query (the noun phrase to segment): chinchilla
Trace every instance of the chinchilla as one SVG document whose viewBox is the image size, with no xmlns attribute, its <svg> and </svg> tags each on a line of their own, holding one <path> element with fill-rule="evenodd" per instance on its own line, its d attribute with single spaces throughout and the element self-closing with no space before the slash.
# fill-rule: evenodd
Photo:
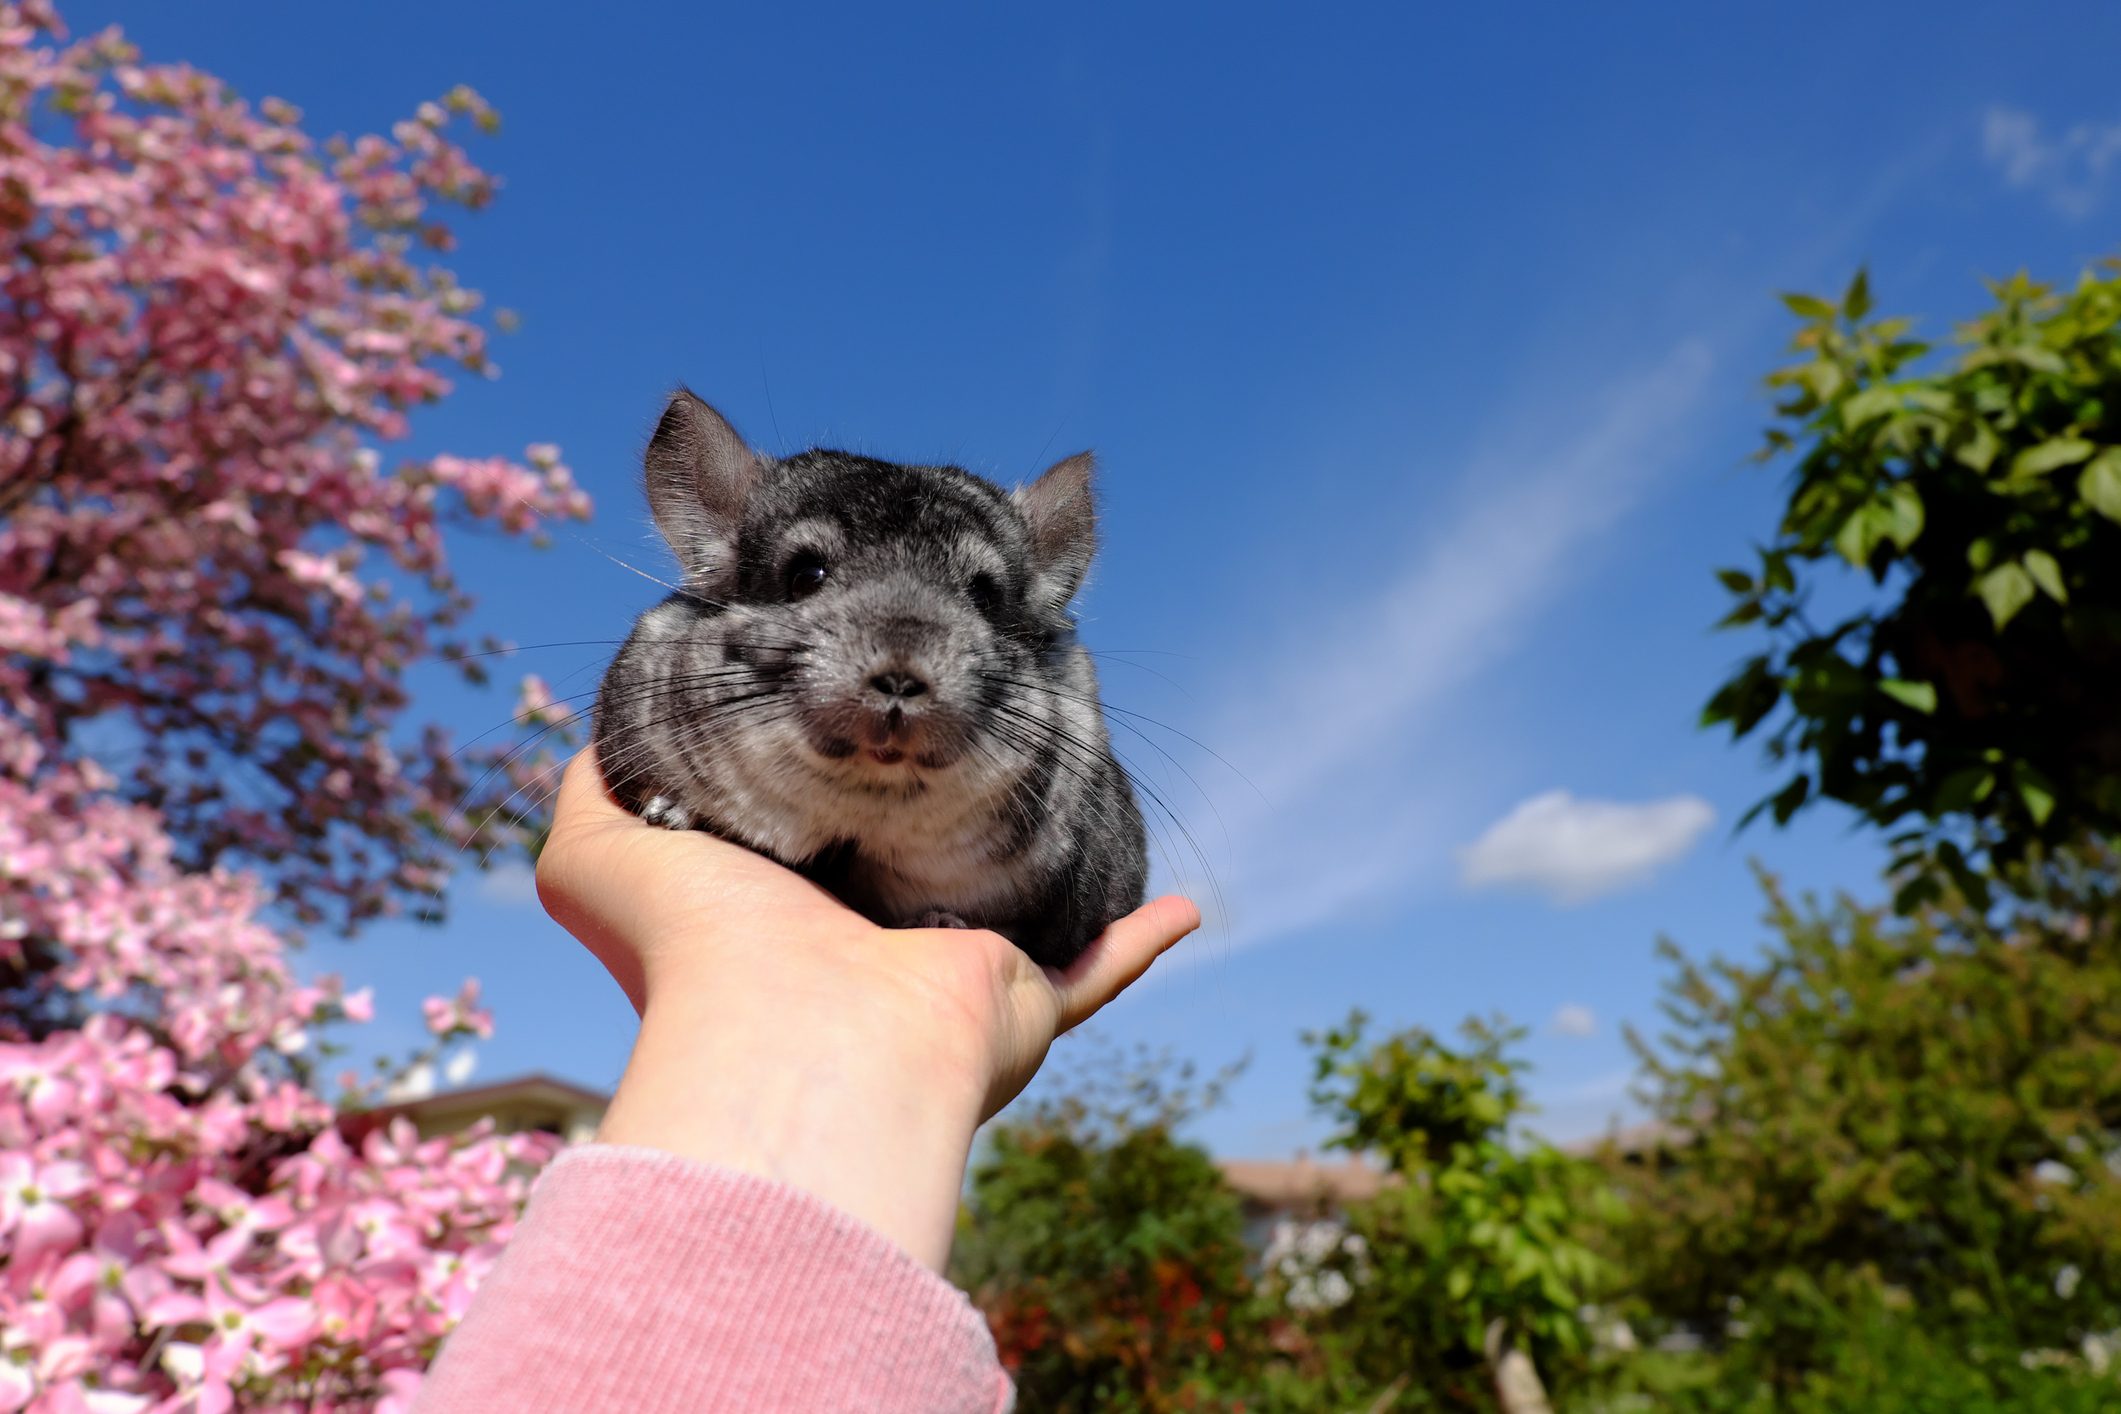
<svg viewBox="0 0 2121 1414">
<path fill-rule="evenodd" d="M 994 928 L 1042 965 L 1068 966 L 1109 923 L 1141 903 L 1147 871 L 1144 823 L 1128 779 L 1111 752 L 1094 669 L 1068 609 L 1094 555 L 1091 454 L 1061 460 L 1028 485 L 1009 492 L 955 466 L 903 465 L 821 448 L 780 459 L 756 453 L 712 407 L 681 388 L 664 411 L 645 455 L 646 488 L 656 524 L 684 568 L 680 588 L 642 615 L 603 678 L 594 715 L 594 745 L 615 798 L 654 825 L 711 831 L 808 874 L 872 920 L 885 925 Z"/>
</svg>

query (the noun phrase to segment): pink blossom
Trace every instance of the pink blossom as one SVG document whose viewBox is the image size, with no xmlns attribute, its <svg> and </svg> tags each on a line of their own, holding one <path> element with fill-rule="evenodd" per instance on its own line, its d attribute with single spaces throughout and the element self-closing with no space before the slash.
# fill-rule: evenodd
<svg viewBox="0 0 2121 1414">
<path fill-rule="evenodd" d="M 38 1269 L 41 1259 L 52 1253 L 70 1251 L 83 1235 L 83 1224 L 68 1202 L 89 1186 L 89 1173 L 81 1163 L 65 1160 L 40 1164 L 24 1153 L 0 1154 L 0 1236 L 8 1239 L 12 1264 L 30 1272 Z"/>
<path fill-rule="evenodd" d="M 406 1408 L 428 1362 L 507 1242 L 549 1137 L 363 1132 L 315 1090 L 309 1074 L 324 1029 L 372 1019 L 373 993 L 295 974 L 280 921 L 357 924 L 437 889 L 479 822 L 508 821 L 502 844 L 536 832 L 523 793 L 550 777 L 565 722 L 539 683 L 540 730 L 468 764 L 450 740 L 409 720 L 406 669 L 435 654 L 475 671 L 443 528 L 468 518 L 513 534 L 589 510 L 557 450 L 391 461 L 382 449 L 410 435 L 410 410 L 491 369 L 476 296 L 418 252 L 448 249 L 444 207 L 482 208 L 494 187 L 452 134 L 492 116 L 461 88 L 384 135 L 320 147 L 284 103 L 248 104 L 210 74 L 143 61 L 114 30 L 69 42 L 48 3 L 0 0 L 0 266 L 15 319 L 0 322 L 0 369 L 13 401 L 0 420 L 0 974 L 10 979 L 0 1010 L 0 1414 Z M 438 1038 L 491 1034 L 474 982 L 424 1008 Z"/>
<path fill-rule="evenodd" d="M 492 1013 L 477 1006 L 480 990 L 478 979 L 467 979 L 456 998 L 429 997 L 423 1003 L 423 1010 L 428 1028 L 435 1036 L 444 1037 L 467 1033 L 483 1039 L 492 1036 Z"/>
</svg>

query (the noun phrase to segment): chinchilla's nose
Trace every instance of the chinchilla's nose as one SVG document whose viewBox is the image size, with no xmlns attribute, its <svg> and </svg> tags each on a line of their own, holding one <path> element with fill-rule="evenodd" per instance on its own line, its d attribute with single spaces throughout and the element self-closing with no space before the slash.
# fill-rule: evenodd
<svg viewBox="0 0 2121 1414">
<path fill-rule="evenodd" d="M 915 662 L 897 655 L 881 660 L 867 677 L 862 694 L 863 715 L 862 731 L 878 761 L 895 762 L 923 735 L 932 687 Z"/>
<path fill-rule="evenodd" d="M 902 669 L 893 669 L 874 674 L 868 681 L 869 690 L 889 699 L 905 700 L 919 697 L 928 691 L 928 684 L 923 678 L 910 671 Z"/>
</svg>

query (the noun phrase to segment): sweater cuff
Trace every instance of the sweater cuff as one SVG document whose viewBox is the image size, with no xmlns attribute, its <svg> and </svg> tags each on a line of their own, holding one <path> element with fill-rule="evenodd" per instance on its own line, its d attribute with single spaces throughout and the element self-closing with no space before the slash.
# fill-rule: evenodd
<svg viewBox="0 0 2121 1414">
<path fill-rule="evenodd" d="M 993 1414 L 1014 1402 L 985 1322 L 962 1293 L 859 1220 L 809 1194 L 778 1182 L 645 1148 L 590 1144 L 564 1151 L 542 1174 L 514 1237 L 445 1347 L 417 1401 L 419 1411 L 777 1411 L 849 1409 Z"/>
</svg>

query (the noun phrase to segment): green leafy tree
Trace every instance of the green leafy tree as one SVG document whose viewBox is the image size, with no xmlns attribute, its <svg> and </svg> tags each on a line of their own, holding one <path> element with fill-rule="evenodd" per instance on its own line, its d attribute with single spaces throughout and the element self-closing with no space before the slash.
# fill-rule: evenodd
<svg viewBox="0 0 2121 1414">
<path fill-rule="evenodd" d="M 1513 1407 L 1521 1397 L 1508 1392 L 1527 1354 L 1551 1372 L 1584 1353 L 1588 1340 L 1582 1312 L 1602 1274 L 1600 1262 L 1576 1232 L 1581 1211 L 1594 1197 L 1586 1167 L 1549 1146 L 1510 1133 L 1527 1109 L 1518 1062 L 1507 1053 L 1522 1032 L 1469 1021 L 1462 1050 L 1415 1028 L 1370 1043 L 1361 1012 L 1339 1027 L 1305 1037 L 1316 1051 L 1312 1100 L 1337 1124 L 1332 1146 L 1378 1157 L 1396 1181 L 1348 1215 L 1350 1232 L 1361 1240 L 1349 1260 L 1352 1297 L 1317 1322 L 1321 1338 L 1336 1347 L 1357 1379 L 1449 1407 Z"/>
<path fill-rule="evenodd" d="M 1207 1152 L 1176 1137 L 1186 1119 L 1215 1100 L 1227 1075 L 1196 1085 L 1190 1068 L 1144 1057 L 1094 1078 L 1105 1066 L 1085 1067 L 1086 1076 L 991 1130 L 972 1170 L 969 1199 L 956 1245 L 952 1274 L 985 1313 L 1026 1409 L 1044 1411 L 1150 1411 L 1243 1407 L 1229 1398 L 1256 1380 L 1260 1314 L 1249 1278 L 1240 1204 Z"/>
<path fill-rule="evenodd" d="M 1934 897 L 1936 872 L 1911 867 L 1932 854 L 1965 892 L 1981 897 L 1980 860 L 2011 867 L 2033 846 L 2121 833 L 2121 528 L 2121 262 L 2106 261 L 2063 292 L 2019 276 L 1990 286 L 1994 305 L 1958 330 L 1954 355 L 1937 357 L 1905 318 L 1873 318 L 1868 281 L 1860 274 L 1838 304 L 1799 294 L 1784 299 L 1803 322 L 1792 343 L 1799 360 L 1768 379 L 1784 395 L 1761 457 L 1795 456 L 1788 505 L 1754 568 L 1720 572 L 1736 603 L 1723 625 L 1749 628 L 1767 640 L 1715 694 L 1704 715 L 1743 737 L 1762 731 L 1771 758 L 1795 770 L 1762 806 L 1779 822 L 1821 797 L 1846 803 L 1891 832 L 1906 873 L 1901 908 Z"/>
<path fill-rule="evenodd" d="M 1783 1396 L 1847 1361 L 1853 1312 L 1896 1307 L 1975 1365 L 2017 1362 L 2027 1349 L 2065 1347 L 2121 1324 L 2121 957 L 2112 855 L 2031 860 L 2004 908 L 1983 911 L 1952 894 L 1910 918 L 1853 904 L 1799 906 L 1768 883 L 1771 946 L 1757 964 L 1693 964 L 1665 945 L 1676 970 L 1666 992 L 1670 1031 L 1654 1044 L 1634 1036 L 1666 1140 L 1659 1151 L 1617 1170 L 1634 1192 L 1633 1219 L 1615 1235 L 1647 1310 L 1728 1346 Z"/>
</svg>

